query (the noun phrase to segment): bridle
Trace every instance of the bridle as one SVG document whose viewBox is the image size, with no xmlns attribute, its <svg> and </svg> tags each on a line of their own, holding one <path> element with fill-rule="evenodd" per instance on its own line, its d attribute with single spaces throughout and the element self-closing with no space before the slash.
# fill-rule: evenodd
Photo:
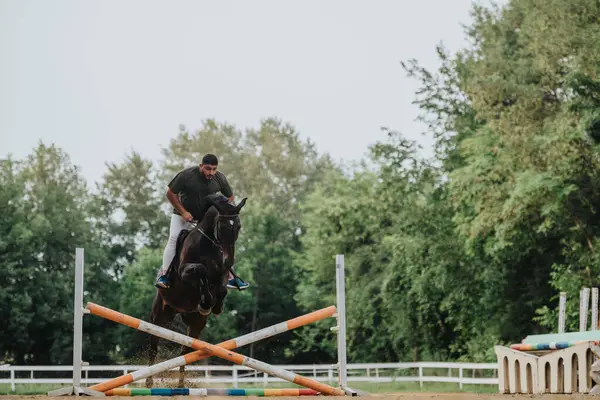
<svg viewBox="0 0 600 400">
<path fill-rule="evenodd" d="M 220 243 L 218 233 L 220 226 L 222 220 L 226 220 L 230 222 L 233 228 L 235 219 L 240 219 L 238 214 L 227 215 L 229 214 L 218 214 L 215 218 L 214 226 L 214 230 L 213 234 L 215 239 L 214 240 L 205 232 L 199 226 L 201 221 L 197 221 L 196 223 L 190 222 L 192 228 L 190 231 L 190 235 L 195 229 L 200 233 L 212 243 L 214 247 L 218 249 L 222 257 L 222 263 L 225 264 L 223 245 Z M 236 283 L 238 278 L 237 274 L 230 268 L 228 268 L 229 272 L 236 278 Z M 181 280 L 181 275 L 178 269 L 177 273 Z M 238 289 L 241 290 L 239 286 L 238 284 Z"/>
<path fill-rule="evenodd" d="M 223 253 L 223 247 L 220 242 L 218 232 L 220 228 L 222 219 L 225 219 L 231 222 L 232 227 L 234 224 L 233 220 L 239 219 L 239 215 L 235 214 L 218 214 L 215 218 L 213 236 L 214 236 L 214 240 L 205 232 L 200 227 L 200 221 L 193 223 L 192 231 L 196 230 L 200 233 L 211 242 L 214 246 L 218 248 L 221 253 Z"/>
<path fill-rule="evenodd" d="M 239 214 L 223 214 L 217 213 L 214 220 L 214 232 L 213 230 L 214 239 L 209 236 L 204 230 L 200 228 L 201 220 L 195 221 L 197 222 L 189 221 L 191 228 L 188 234 L 188 236 L 196 230 L 207 239 L 209 240 L 214 247 L 216 247 L 221 255 L 223 265 L 225 261 L 225 254 L 223 246 L 220 242 L 218 233 L 221 226 L 221 221 L 225 220 L 229 221 L 232 227 L 234 226 L 234 220 L 239 219 Z M 180 268 L 175 268 L 175 274 L 182 280 Z M 230 272 L 235 276 L 238 276 L 233 272 L 230 268 Z"/>
</svg>

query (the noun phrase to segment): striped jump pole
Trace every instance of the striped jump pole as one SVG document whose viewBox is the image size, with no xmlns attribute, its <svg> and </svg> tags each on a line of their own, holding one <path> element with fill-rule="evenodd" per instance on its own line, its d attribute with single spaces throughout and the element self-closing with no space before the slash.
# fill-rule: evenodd
<svg viewBox="0 0 600 400">
<path fill-rule="evenodd" d="M 294 397 L 301 396 L 317 396 L 319 393 L 311 389 L 262 389 L 258 388 L 244 389 L 197 388 L 178 388 L 126 389 L 119 388 L 110 390 L 106 392 L 106 396 L 188 396 L 198 396 L 202 397 L 211 396 L 256 396 L 261 397 L 284 396 Z"/>
<path fill-rule="evenodd" d="M 554 350 L 558 350 L 567 348 L 579 345 L 585 343 L 591 343 L 598 346 L 599 341 L 585 340 L 579 341 L 571 341 L 553 342 L 543 343 L 525 344 L 521 343 L 517 344 L 511 344 L 509 348 L 513 350 L 524 351 L 531 351 Z"/>
<path fill-rule="evenodd" d="M 232 350 L 276 335 L 332 316 L 336 313 L 336 306 L 330 306 L 254 332 L 215 345 L 228 350 Z M 210 357 L 212 354 L 204 349 L 201 349 L 136 371 L 95 385 L 89 388 L 92 390 L 103 392 L 140 380 L 171 369 L 189 364 Z"/>
<path fill-rule="evenodd" d="M 104 307 L 90 302 L 88 302 L 86 308 L 93 314 L 150 334 L 199 350 L 203 350 L 207 353 L 232 362 L 239 365 L 244 365 L 257 370 L 282 379 L 314 390 L 324 394 L 330 395 L 345 396 L 344 391 L 286 370 L 282 368 L 273 366 L 258 360 L 250 358 L 226 349 L 158 326 Z"/>
</svg>

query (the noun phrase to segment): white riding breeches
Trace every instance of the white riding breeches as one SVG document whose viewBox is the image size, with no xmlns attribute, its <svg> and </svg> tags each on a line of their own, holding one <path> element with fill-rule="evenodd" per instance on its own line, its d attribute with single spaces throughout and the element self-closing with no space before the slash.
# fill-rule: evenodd
<svg viewBox="0 0 600 400">
<path fill-rule="evenodd" d="M 163 258 L 162 265 L 159 271 L 159 276 L 166 273 L 168 268 L 172 261 L 175 255 L 176 249 L 176 244 L 178 236 L 182 229 L 189 229 L 191 226 L 190 222 L 185 221 L 180 215 L 175 214 L 171 214 L 171 218 L 169 232 L 169 237 L 163 253 Z"/>
</svg>

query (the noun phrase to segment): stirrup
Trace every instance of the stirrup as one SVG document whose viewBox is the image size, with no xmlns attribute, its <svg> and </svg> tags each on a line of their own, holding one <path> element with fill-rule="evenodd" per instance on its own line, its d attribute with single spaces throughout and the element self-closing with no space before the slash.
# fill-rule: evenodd
<svg viewBox="0 0 600 400">
<path fill-rule="evenodd" d="M 167 275 L 163 275 L 157 279 L 154 286 L 160 289 L 167 289 L 171 286 L 169 284 Z"/>
</svg>

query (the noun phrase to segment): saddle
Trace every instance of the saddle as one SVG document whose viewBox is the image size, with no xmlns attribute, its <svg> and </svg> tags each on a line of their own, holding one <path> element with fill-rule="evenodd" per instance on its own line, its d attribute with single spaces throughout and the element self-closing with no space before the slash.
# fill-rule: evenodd
<svg viewBox="0 0 600 400">
<path fill-rule="evenodd" d="M 169 282 L 171 279 L 172 273 L 176 271 L 179 266 L 179 261 L 183 244 L 186 238 L 191 231 L 187 229 L 182 229 L 177 237 L 175 254 L 167 270 L 167 275 Z"/>
</svg>

